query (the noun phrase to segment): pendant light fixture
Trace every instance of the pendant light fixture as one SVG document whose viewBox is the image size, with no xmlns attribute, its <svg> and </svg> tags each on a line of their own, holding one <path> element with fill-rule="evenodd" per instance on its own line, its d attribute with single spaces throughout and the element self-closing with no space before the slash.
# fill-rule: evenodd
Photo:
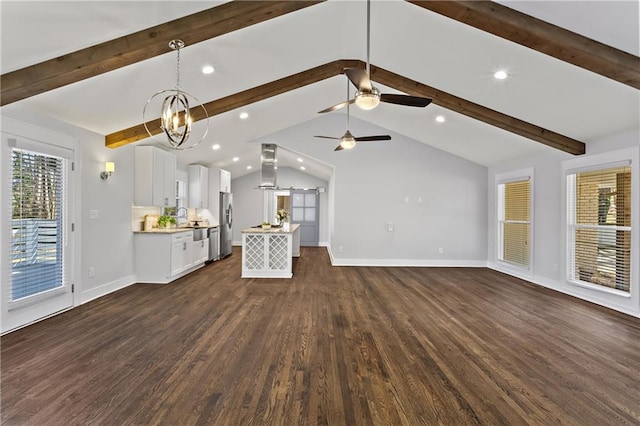
<svg viewBox="0 0 640 426">
<path fill-rule="evenodd" d="M 148 99 L 143 111 L 144 127 L 151 138 L 173 149 L 180 150 L 194 147 L 204 140 L 208 132 L 209 126 L 207 111 L 201 103 L 194 97 L 180 88 L 180 49 L 185 46 L 182 40 L 177 39 L 169 41 L 169 47 L 177 52 L 177 74 L 175 88 L 159 91 Z M 156 137 L 153 131 L 154 126 L 150 129 L 149 125 L 153 125 L 155 120 L 147 122 L 146 116 L 150 107 L 157 107 L 160 112 L 160 127 L 163 137 Z M 200 137 L 193 137 L 192 131 L 193 121 L 205 119 L 205 129 Z"/>
</svg>

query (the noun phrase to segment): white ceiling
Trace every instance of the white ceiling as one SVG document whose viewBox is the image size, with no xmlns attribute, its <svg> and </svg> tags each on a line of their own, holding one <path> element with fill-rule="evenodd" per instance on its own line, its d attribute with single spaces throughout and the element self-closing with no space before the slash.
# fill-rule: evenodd
<svg viewBox="0 0 640 426">
<path fill-rule="evenodd" d="M 373 1 L 371 8 L 371 62 L 385 69 L 550 130 L 588 143 L 605 135 L 638 129 L 640 125 L 640 91 L 401 1 Z M 338 59 L 366 59 L 366 2 L 332 0 L 182 49 L 181 86 L 204 103 Z M 221 4 L 222 2 L 153 1 L 125 2 L 76 1 L 17 2 L 1 1 L 1 70 L 5 73 Z M 30 108 L 104 135 L 141 123 L 144 104 L 153 93 L 175 85 L 175 54 L 170 53 L 5 106 L 2 112 L 17 108 Z M 211 118 L 208 140 L 193 149 L 179 153 L 179 163 L 210 163 L 227 167 L 235 177 L 255 170 L 259 165 L 259 145 L 253 142 L 269 134 L 317 118 L 317 111 L 345 99 L 345 77 L 337 76 L 245 107 L 251 118 L 240 121 L 238 109 Z M 483 165 L 544 152 L 551 148 L 434 105 L 422 109 L 383 104 L 373 111 L 350 110 L 353 116 Z M 638 1 L 507 1 L 500 3 L 640 56 Z M 313 165 L 313 160 L 281 149 L 279 153 L 280 166 L 298 167 L 298 156 Z M 327 179 L 327 165 L 308 166 L 306 172 Z M 493 73 L 503 67 L 511 76 L 505 81 L 493 80 Z M 199 71 L 204 64 L 215 65 L 216 73 L 206 76 Z M 345 128 L 326 129 L 326 135 L 341 136 Z M 435 123 L 436 115 L 446 116 L 446 123 Z M 383 93 L 396 91 L 378 85 Z M 216 143 L 222 146 L 217 152 L 210 148 Z"/>
</svg>

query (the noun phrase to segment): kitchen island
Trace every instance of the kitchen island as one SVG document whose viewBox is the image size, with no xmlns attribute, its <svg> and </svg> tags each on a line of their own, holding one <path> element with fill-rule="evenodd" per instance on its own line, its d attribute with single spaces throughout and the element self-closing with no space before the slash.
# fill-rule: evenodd
<svg viewBox="0 0 640 426">
<path fill-rule="evenodd" d="M 288 230 L 278 227 L 272 227 L 271 229 L 253 228 L 242 230 L 242 278 L 291 278 L 293 274 L 293 257 L 300 257 L 300 233 L 298 224 L 290 224 Z"/>
</svg>

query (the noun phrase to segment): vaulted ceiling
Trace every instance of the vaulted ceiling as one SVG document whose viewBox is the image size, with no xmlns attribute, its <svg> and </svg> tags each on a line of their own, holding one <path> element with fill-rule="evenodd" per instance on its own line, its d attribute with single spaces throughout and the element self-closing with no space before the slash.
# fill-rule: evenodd
<svg viewBox="0 0 640 426">
<path fill-rule="evenodd" d="M 339 75 L 343 66 L 364 66 L 366 47 L 366 5 L 365 1 L 291 2 L 53 2 L 2 2 L 2 112 L 30 108 L 105 135 L 107 145 L 114 147 L 144 138 L 141 110 L 147 98 L 160 89 L 171 88 L 175 81 L 175 54 L 169 53 L 168 40 L 181 37 L 188 45 L 182 52 L 181 85 L 205 103 L 212 118 L 210 136 L 198 147 L 180 154 L 180 163 L 212 163 L 231 168 L 235 175 L 245 173 L 245 165 L 260 159 L 254 142 L 276 131 L 316 118 L 318 110 L 345 99 L 345 79 Z M 383 104 L 371 112 L 352 110 L 354 116 L 484 165 L 556 148 L 575 154 L 584 153 L 584 144 L 608 134 L 639 130 L 640 84 L 637 2 L 509 2 L 510 9 L 492 2 L 422 2 L 374 1 L 371 8 L 371 47 L 372 79 L 383 92 L 415 94 L 434 98 L 434 103 L 425 109 Z M 509 79 L 498 82 L 491 76 L 498 69 L 507 69 Z M 216 73 L 204 76 L 199 70 L 205 64 L 215 65 Z M 240 110 L 250 113 L 248 121 L 237 118 Z M 445 116 L 445 123 L 435 123 L 435 115 Z M 230 161 L 235 156 L 244 157 L 236 165 Z M 339 136 L 344 129 L 326 129 Z M 210 150 L 214 143 L 223 146 L 219 151 Z M 322 143 L 310 136 L 309 143 Z"/>
</svg>

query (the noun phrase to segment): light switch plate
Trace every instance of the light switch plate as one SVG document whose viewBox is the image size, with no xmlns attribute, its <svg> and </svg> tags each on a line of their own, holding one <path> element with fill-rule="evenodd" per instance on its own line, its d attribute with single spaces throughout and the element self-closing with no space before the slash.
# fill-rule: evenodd
<svg viewBox="0 0 640 426">
<path fill-rule="evenodd" d="M 90 209 L 89 212 L 89 219 L 98 219 L 99 217 L 99 211 L 96 209 Z"/>
</svg>

